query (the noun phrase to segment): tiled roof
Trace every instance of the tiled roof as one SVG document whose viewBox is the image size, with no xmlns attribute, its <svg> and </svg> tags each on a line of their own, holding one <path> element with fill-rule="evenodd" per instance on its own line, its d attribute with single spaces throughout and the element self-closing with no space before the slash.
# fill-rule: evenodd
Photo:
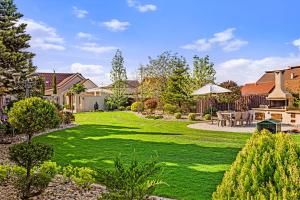
<svg viewBox="0 0 300 200">
<path fill-rule="evenodd" d="M 127 80 L 126 79 L 125 84 L 128 88 L 137 88 L 139 85 L 139 81 L 137 80 Z M 113 84 L 111 84 L 106 86 L 100 87 L 102 88 L 109 89 L 113 88 Z"/>
<path fill-rule="evenodd" d="M 37 74 L 45 79 L 45 89 L 48 90 L 46 89 L 51 89 L 52 87 L 52 79 L 53 73 L 39 73 Z M 76 74 L 74 73 L 56 73 L 56 82 L 58 86 L 60 83 L 65 82 L 64 80 L 73 76 L 74 75 Z"/>
<path fill-rule="evenodd" d="M 256 95 L 266 95 L 270 93 L 274 87 L 275 86 L 274 82 L 268 82 L 264 83 L 259 83 L 261 84 L 254 83 L 246 84 L 241 88 L 241 92 L 243 96 Z"/>
</svg>

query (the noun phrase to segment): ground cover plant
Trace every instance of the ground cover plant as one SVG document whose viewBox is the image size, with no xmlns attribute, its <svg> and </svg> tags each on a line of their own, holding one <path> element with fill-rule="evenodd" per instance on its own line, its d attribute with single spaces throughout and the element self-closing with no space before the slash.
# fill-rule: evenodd
<svg viewBox="0 0 300 200">
<path fill-rule="evenodd" d="M 108 169 L 112 169 L 114 165 L 113 159 L 121 153 L 124 160 L 130 160 L 133 151 L 135 151 L 139 159 L 146 161 L 154 154 L 158 155 L 158 161 L 164 164 L 164 172 L 161 180 L 169 185 L 160 185 L 155 191 L 156 195 L 181 199 L 210 199 L 218 184 L 220 183 L 225 171 L 229 168 L 238 153 L 244 145 L 246 141 L 252 135 L 244 133 L 236 133 L 205 131 L 190 129 L 186 127 L 190 122 L 186 122 L 143 119 L 131 113 L 125 112 L 92 112 L 85 113 L 76 114 L 76 122 L 81 124 L 80 126 L 52 133 L 34 138 L 34 141 L 45 142 L 53 145 L 55 153 L 53 160 L 64 166 L 69 164 L 79 167 L 87 166 L 93 169 L 99 168 Z M 300 136 L 292 136 L 300 146 Z"/>
</svg>

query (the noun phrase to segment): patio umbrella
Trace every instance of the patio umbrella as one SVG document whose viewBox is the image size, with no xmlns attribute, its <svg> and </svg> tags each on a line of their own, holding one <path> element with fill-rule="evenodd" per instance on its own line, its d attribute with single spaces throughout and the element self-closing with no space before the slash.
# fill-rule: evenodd
<svg viewBox="0 0 300 200">
<path fill-rule="evenodd" d="M 227 93 L 231 92 L 231 90 L 221 87 L 217 85 L 213 84 L 209 83 L 211 84 L 208 84 L 193 92 L 192 95 L 196 96 L 199 95 L 208 95 L 210 96 L 214 94 Z M 211 118 L 213 124 L 212 115 L 212 105 L 211 107 Z"/>
</svg>

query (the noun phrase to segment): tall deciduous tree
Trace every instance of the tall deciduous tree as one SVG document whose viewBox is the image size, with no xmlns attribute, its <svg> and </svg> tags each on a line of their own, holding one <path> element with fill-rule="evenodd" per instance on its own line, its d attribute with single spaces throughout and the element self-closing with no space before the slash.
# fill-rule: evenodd
<svg viewBox="0 0 300 200">
<path fill-rule="evenodd" d="M 189 102 L 191 98 L 190 81 L 190 76 L 188 71 L 188 67 L 186 61 L 183 57 L 179 57 L 175 59 L 174 59 L 172 64 L 173 68 L 173 70 L 171 74 L 168 78 L 166 90 L 164 94 L 164 102 L 176 105 L 180 108 L 182 107 L 183 103 Z"/>
<path fill-rule="evenodd" d="M 206 57 L 200 58 L 200 57 L 195 55 L 193 58 L 193 62 L 194 68 L 193 73 L 194 85 L 194 89 L 197 89 L 203 86 L 208 83 L 214 83 L 215 79 L 216 72 L 214 69 L 214 65 L 213 63 L 209 61 L 209 56 L 204 56 Z"/>
<path fill-rule="evenodd" d="M 217 97 L 218 102 L 223 103 L 227 103 L 228 105 L 228 110 L 230 109 L 229 106 L 230 103 L 232 103 L 240 98 L 241 94 L 241 92 L 240 88 L 236 82 L 229 80 L 227 81 L 223 82 L 219 85 L 232 91 L 229 93 L 219 94 Z"/>
<path fill-rule="evenodd" d="M 56 74 L 54 70 L 54 73 L 52 75 L 52 94 L 55 95 L 57 94 L 57 83 Z"/>
<path fill-rule="evenodd" d="M 25 33 L 26 29 L 26 24 L 18 22 L 23 15 L 17 11 L 16 5 L 14 4 L 13 0 L 0 0 L 0 84 L 2 88 L 1 93 L 19 94 L 24 93 L 24 87 L 20 84 L 16 84 L 13 78 L 13 74 L 16 73 L 21 74 L 20 82 L 23 83 L 27 75 L 28 75 L 36 71 L 36 67 L 32 65 L 32 61 L 34 54 L 26 50 L 30 47 L 29 42 L 31 36 Z"/>
<path fill-rule="evenodd" d="M 122 52 L 118 49 L 115 55 L 112 60 L 112 69 L 110 75 L 111 80 L 113 84 L 113 94 L 110 100 L 111 101 L 113 101 L 117 106 L 121 106 L 122 102 L 124 101 L 125 95 L 125 86 L 127 78 L 126 68 L 124 66 L 124 59 L 122 55 Z"/>
</svg>

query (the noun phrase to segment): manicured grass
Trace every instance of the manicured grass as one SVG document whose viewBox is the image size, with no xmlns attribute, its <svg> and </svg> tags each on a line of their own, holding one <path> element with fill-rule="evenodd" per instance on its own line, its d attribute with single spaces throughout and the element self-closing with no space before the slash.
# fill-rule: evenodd
<svg viewBox="0 0 300 200">
<path fill-rule="evenodd" d="M 45 135 L 35 138 L 35 140 L 42 142 L 46 142 L 54 145 L 55 153 L 54 161 L 62 165 L 69 164 L 80 166 L 88 166 L 98 168 L 108 168 L 112 167 L 112 161 L 120 152 L 124 159 L 129 159 L 134 150 L 140 160 L 148 160 L 150 156 L 158 154 L 160 161 L 165 163 L 164 175 L 163 179 L 168 185 L 160 186 L 156 191 L 157 195 L 168 197 L 173 197 L 179 199 L 210 199 L 213 192 L 221 180 L 224 172 L 234 160 L 237 153 L 243 146 L 250 135 L 245 133 L 235 133 L 204 131 L 196 130 L 187 128 L 188 122 L 183 122 L 142 119 L 131 113 L 121 112 L 105 112 L 103 113 L 81 113 L 76 115 L 76 122 L 82 125 L 74 128 Z M 295 136 L 296 140 L 300 145 L 300 137 Z"/>
</svg>

